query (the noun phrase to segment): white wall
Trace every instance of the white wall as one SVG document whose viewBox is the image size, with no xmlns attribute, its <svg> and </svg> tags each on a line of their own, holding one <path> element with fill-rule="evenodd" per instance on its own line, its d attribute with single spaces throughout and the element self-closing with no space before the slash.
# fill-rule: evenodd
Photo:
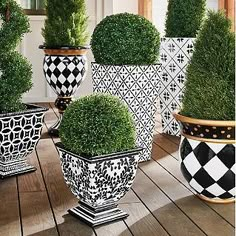
<svg viewBox="0 0 236 236">
<path fill-rule="evenodd" d="M 154 23 L 161 34 L 161 36 L 164 36 L 165 26 L 166 11 L 167 11 L 168 0 L 153 0 L 153 23 Z M 215 10 L 219 9 L 218 8 L 218 0 L 207 0 L 207 8 Z"/>
</svg>

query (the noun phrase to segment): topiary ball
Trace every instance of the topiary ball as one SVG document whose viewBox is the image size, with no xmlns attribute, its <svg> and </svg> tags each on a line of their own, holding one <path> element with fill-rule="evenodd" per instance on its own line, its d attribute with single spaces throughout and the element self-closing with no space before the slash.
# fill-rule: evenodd
<svg viewBox="0 0 236 236">
<path fill-rule="evenodd" d="M 89 157 L 94 156 L 113 153 L 131 149 L 135 147 L 135 127 L 132 115 L 129 111 L 127 106 L 116 97 L 106 94 L 96 94 L 84 97 L 76 101 L 69 105 L 64 114 L 59 131 L 61 140 L 65 148 L 77 154 Z"/>
<path fill-rule="evenodd" d="M 99 23 L 96 27 L 92 35 L 91 45 L 92 51 L 94 55 L 95 61 L 100 64 L 123 65 L 142 65 L 155 64 L 157 61 L 159 53 L 160 42 L 160 38 L 159 33 L 153 24 L 145 18 L 141 16 L 128 13 L 119 14 L 108 16 Z"/>
</svg>

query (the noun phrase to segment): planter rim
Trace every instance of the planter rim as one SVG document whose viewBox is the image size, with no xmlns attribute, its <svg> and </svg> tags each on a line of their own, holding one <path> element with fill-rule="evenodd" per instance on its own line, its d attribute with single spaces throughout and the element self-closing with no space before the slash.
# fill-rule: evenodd
<svg viewBox="0 0 236 236">
<path fill-rule="evenodd" d="M 37 112 L 44 112 L 50 109 L 48 109 L 48 108 L 32 104 L 25 104 L 27 107 L 27 109 L 23 111 L 13 112 L 4 113 L 0 113 L 0 118 L 8 117 L 11 116 L 24 115 L 31 114 Z"/>
<path fill-rule="evenodd" d="M 227 126 L 235 127 L 235 123 L 236 121 L 228 120 L 230 121 L 216 120 L 209 120 L 193 118 L 189 117 L 179 114 L 179 112 L 174 112 L 173 115 L 177 121 L 193 124 L 196 124 L 210 126 L 229 127 Z"/>
<path fill-rule="evenodd" d="M 127 155 L 135 155 L 140 154 L 138 153 L 144 149 L 141 147 L 137 147 L 133 149 L 121 152 L 120 152 L 109 154 L 102 155 L 90 157 L 84 157 L 67 150 L 68 149 L 65 149 L 63 144 L 60 142 L 59 142 L 54 145 L 60 150 L 62 150 L 79 159 L 81 159 L 87 162 L 91 163 L 95 163 L 99 161 L 105 161 L 113 159 L 125 157 Z"/>
<path fill-rule="evenodd" d="M 70 50 L 74 49 L 75 50 L 86 49 L 90 49 L 90 45 L 78 46 L 59 46 L 51 47 L 51 46 L 49 47 L 45 45 L 39 45 L 39 49 L 51 49 L 51 50 L 55 49 L 66 50 Z"/>
<path fill-rule="evenodd" d="M 111 66 L 116 67 L 122 67 L 124 66 L 129 67 L 127 66 L 131 67 L 135 67 L 133 68 L 138 67 L 144 67 L 157 66 L 161 67 L 162 65 L 162 63 L 147 64 L 139 65 L 125 64 L 121 65 L 117 64 L 102 64 L 95 62 L 91 62 L 92 65 L 97 65 L 106 66 L 113 67 Z"/>
<path fill-rule="evenodd" d="M 196 37 L 161 37 L 161 39 L 196 39 Z"/>
</svg>

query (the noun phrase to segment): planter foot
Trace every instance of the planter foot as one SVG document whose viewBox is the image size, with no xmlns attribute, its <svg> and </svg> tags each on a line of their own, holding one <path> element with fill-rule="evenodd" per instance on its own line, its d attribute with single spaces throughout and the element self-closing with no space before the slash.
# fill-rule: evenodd
<svg viewBox="0 0 236 236">
<path fill-rule="evenodd" d="M 209 198 L 205 196 L 198 194 L 197 196 L 201 199 L 208 202 L 218 204 L 224 204 L 233 203 L 235 202 L 235 198 L 225 199 L 219 199 Z"/>
<path fill-rule="evenodd" d="M 59 114 L 59 117 L 57 121 L 54 125 L 49 128 L 48 133 L 50 136 L 59 137 L 59 129 L 61 122 L 62 118 L 62 114 Z"/>
<path fill-rule="evenodd" d="M 110 222 L 122 219 L 128 217 L 128 214 L 117 207 L 117 205 L 113 204 L 111 208 L 107 207 L 97 209 L 86 206 L 84 203 L 80 203 L 79 206 L 68 210 L 69 213 L 82 221 L 93 227 L 104 224 Z"/>
</svg>

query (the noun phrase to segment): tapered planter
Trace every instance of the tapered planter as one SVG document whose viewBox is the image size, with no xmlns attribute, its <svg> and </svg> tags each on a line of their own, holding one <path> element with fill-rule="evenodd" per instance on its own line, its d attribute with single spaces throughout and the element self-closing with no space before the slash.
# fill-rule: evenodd
<svg viewBox="0 0 236 236">
<path fill-rule="evenodd" d="M 61 143 L 57 143 L 56 145 L 59 151 L 62 170 L 66 183 L 72 192 L 79 200 L 79 206 L 76 207 L 69 210 L 69 213 L 84 221 L 90 225 L 95 226 L 127 217 L 129 215 L 117 207 L 117 201 L 125 195 L 130 189 L 135 177 L 138 164 L 139 155 L 138 155 L 142 148 L 138 148 L 123 152 L 89 158 L 80 156 L 65 150 Z"/>
<path fill-rule="evenodd" d="M 57 121 L 49 130 L 49 134 L 53 135 L 58 136 L 58 130 L 61 122 L 62 116 L 65 110 L 70 103 L 74 94 L 77 90 L 81 83 L 84 79 L 86 75 L 87 69 L 87 59 L 86 54 L 88 48 L 82 47 L 79 49 L 68 48 L 48 49 L 44 46 L 40 46 L 41 49 L 44 49 L 45 55 L 43 63 L 43 69 L 45 77 L 48 83 L 58 97 L 55 102 L 55 105 L 59 112 L 59 117 Z"/>
<path fill-rule="evenodd" d="M 140 161 L 145 161 L 150 160 L 151 156 L 152 145 L 155 122 L 154 120 L 157 109 L 157 100 L 158 96 L 161 66 L 160 64 L 144 66 L 136 65 L 124 65 L 120 66 L 108 65 L 103 65 L 95 63 L 92 63 L 93 92 L 97 92 L 108 93 L 117 96 L 127 104 L 134 117 L 136 125 L 137 138 L 136 145 L 144 148 L 140 155 Z"/>
<path fill-rule="evenodd" d="M 191 187 L 197 192 L 200 198 L 215 203 L 227 203 L 235 201 L 235 121 L 216 121 L 195 119 L 183 116 L 178 114 L 174 114 L 175 117 L 180 123 L 182 135 L 179 151 L 181 162 L 181 171 Z"/>
<path fill-rule="evenodd" d="M 0 178 L 3 178 L 24 173 L 36 170 L 36 167 L 32 166 L 26 162 L 26 156 L 30 154 L 34 149 L 38 142 L 40 138 L 41 133 L 44 114 L 47 109 L 45 108 L 32 105 L 27 105 L 27 109 L 26 111 L 3 114 L 0 114 Z"/>
<path fill-rule="evenodd" d="M 160 106 L 162 123 L 162 127 L 163 133 L 179 136 L 180 134 L 180 128 L 177 121 L 173 118 L 172 112 L 179 109 L 182 101 L 184 88 L 184 84 L 186 79 L 186 69 L 188 65 L 192 55 L 194 47 L 195 38 L 161 38 L 160 56 L 160 60 L 159 60 L 163 67 L 160 77 L 161 77 L 160 90 Z"/>
</svg>

